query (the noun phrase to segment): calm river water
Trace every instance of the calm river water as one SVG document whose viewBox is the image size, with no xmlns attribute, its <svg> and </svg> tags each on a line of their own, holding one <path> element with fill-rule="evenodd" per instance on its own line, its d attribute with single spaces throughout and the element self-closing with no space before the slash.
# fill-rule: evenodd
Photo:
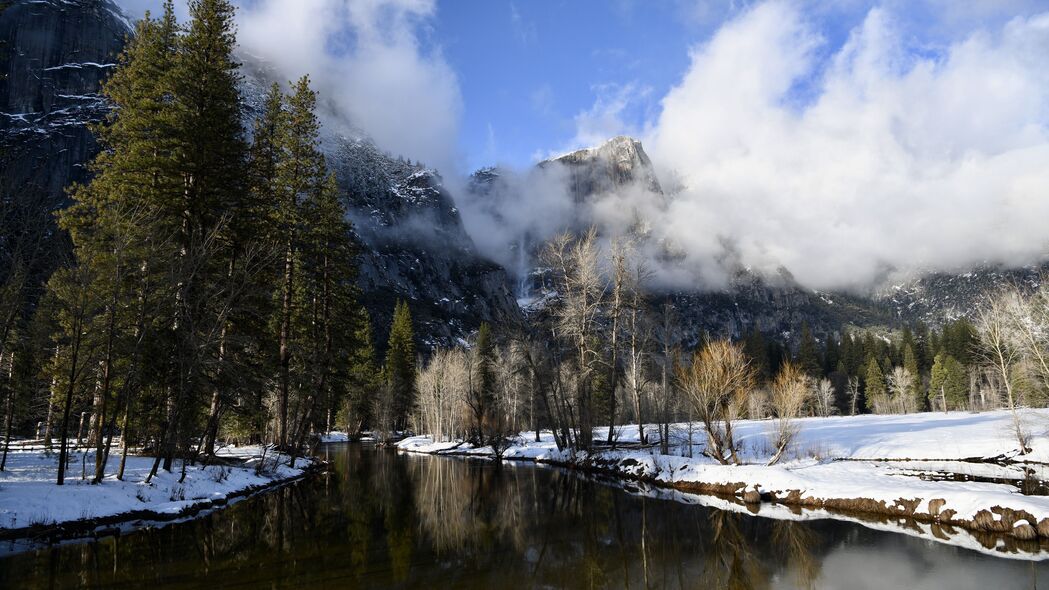
<svg viewBox="0 0 1049 590">
<path fill-rule="evenodd" d="M 193 520 L 102 539 L 0 556 L 0 589 L 97 587 L 112 588 L 592 588 L 814 588 L 869 589 L 938 588 L 1049 589 L 1049 564 L 1000 558 L 905 535 L 875 531 L 859 525 L 829 520 L 805 522 L 779 521 L 665 500 L 646 498 L 562 470 L 524 465 L 496 466 L 488 462 L 405 455 L 352 443 L 321 447 L 334 466 L 332 471 Z"/>
</svg>

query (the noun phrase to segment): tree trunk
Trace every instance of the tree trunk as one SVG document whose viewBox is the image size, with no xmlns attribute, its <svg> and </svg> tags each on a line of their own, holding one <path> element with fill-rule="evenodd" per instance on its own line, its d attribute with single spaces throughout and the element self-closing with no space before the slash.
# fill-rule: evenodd
<svg viewBox="0 0 1049 590">
<path fill-rule="evenodd" d="M 108 452 L 108 445 L 104 443 L 103 439 L 106 421 L 108 400 L 110 393 L 112 378 L 113 352 L 116 326 L 115 316 L 116 309 L 115 294 L 109 306 L 107 324 L 107 334 L 106 355 L 103 365 L 102 385 L 100 394 L 96 400 L 95 412 L 96 422 L 95 445 L 96 449 L 94 483 L 100 483 L 104 477 L 104 473 Z"/>
<path fill-rule="evenodd" d="M 286 252 L 280 328 L 279 335 L 279 365 L 278 424 L 277 443 L 282 448 L 287 446 L 288 406 L 289 401 L 290 333 L 293 275 L 294 267 L 292 246 L 289 239 Z"/>
<path fill-rule="evenodd" d="M 5 470 L 12 435 L 14 406 L 15 390 L 13 382 L 13 373 L 14 359 L 11 357 L 8 372 L 8 381 L 5 414 L 5 423 L 4 428 L 5 432 L 2 458 L 0 458 L 0 472 Z M 0 351 L 0 368 L 2 368 L 4 355 Z"/>
<path fill-rule="evenodd" d="M 81 337 L 79 323 L 75 323 L 75 332 L 71 353 L 71 359 L 63 411 L 58 471 L 57 478 L 57 485 L 64 485 L 66 466 L 68 456 L 68 433 L 73 397 L 77 374 L 76 366 L 79 360 Z"/>
<path fill-rule="evenodd" d="M 117 475 L 117 479 L 122 481 L 124 476 L 129 446 L 130 434 L 130 424 L 131 404 L 129 395 L 126 403 L 123 417 L 121 430 L 122 436 L 122 441 L 121 458 Z"/>
</svg>

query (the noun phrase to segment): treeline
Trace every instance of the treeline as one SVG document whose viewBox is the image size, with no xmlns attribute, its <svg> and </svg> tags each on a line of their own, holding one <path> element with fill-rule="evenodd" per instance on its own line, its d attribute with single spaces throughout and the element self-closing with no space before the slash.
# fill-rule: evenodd
<svg viewBox="0 0 1049 590">
<path fill-rule="evenodd" d="M 350 394 L 373 386 L 382 371 L 361 372 L 359 358 L 377 364 L 367 315 L 356 301 L 356 248 L 339 191 L 321 153 L 315 94 L 305 76 L 286 93 L 274 84 L 248 133 L 235 49 L 233 8 L 226 0 L 191 1 L 189 23 L 176 23 L 172 2 L 165 2 L 161 16 L 140 20 L 103 92 L 114 108 L 110 117 L 94 131 L 103 150 L 91 164 L 92 181 L 71 190 L 72 206 L 58 213 L 59 226 L 69 235 L 72 255 L 50 278 L 37 305 L 24 305 L 25 275 L 14 267 L 4 281 L 0 357 L 5 462 L 13 434 L 38 437 L 59 451 L 57 483 L 63 483 L 72 441 L 94 448 L 94 482 L 102 481 L 110 455 L 120 454 L 119 479 L 130 449 L 156 455 L 150 478 L 160 468 L 171 471 L 178 457 L 184 474 L 187 461 L 214 455 L 217 439 L 273 444 L 294 458 L 314 430 L 331 429 L 337 415 L 355 400 Z"/>
<path fill-rule="evenodd" d="M 493 447 L 498 455 L 521 430 L 552 430 L 558 448 L 582 450 L 616 443 L 621 424 L 636 423 L 642 443 L 659 444 L 661 453 L 669 452 L 672 422 L 687 423 L 690 441 L 694 422 L 706 440 L 705 453 L 723 463 L 739 463 L 732 425 L 737 418 L 773 419 L 771 463 L 778 461 L 797 433 L 795 417 L 1007 408 L 1016 416 L 1021 407 L 1044 404 L 1049 386 L 1049 288 L 1030 294 L 1007 288 L 976 311 L 977 322 L 959 318 L 935 330 L 920 324 L 887 336 L 868 330 L 850 330 L 819 343 L 807 326 L 801 326 L 797 345 L 790 349 L 755 330 L 736 342 L 708 334 L 695 350 L 686 350 L 674 305 L 653 295 L 644 259 L 628 241 L 614 241 L 604 249 L 594 231 L 580 235 L 564 234 L 547 245 L 543 257 L 544 277 L 551 294 L 545 307 L 522 326 L 483 327 L 469 346 L 435 351 L 418 375 L 418 400 L 412 413 L 412 428 L 441 440 L 463 439 Z M 1025 449 L 1026 434 L 1018 418 L 1015 432 Z M 597 427 L 610 427 L 599 438 L 593 435 Z"/>
<path fill-rule="evenodd" d="M 979 400 L 979 380 L 973 381 L 974 390 L 970 392 L 970 375 L 979 373 L 981 369 L 976 357 L 977 331 L 975 325 L 965 317 L 946 322 L 940 329 L 932 329 L 920 322 L 889 335 L 861 329 L 845 329 L 818 342 L 807 324 L 802 324 L 796 347 L 792 350 L 755 329 L 742 338 L 743 349 L 751 359 L 760 379 L 767 380 L 776 374 L 783 363 L 792 362 L 817 383 L 827 379 L 832 401 L 827 407 L 813 407 L 814 414 L 899 413 L 943 409 L 944 398 L 948 409 L 982 409 L 988 402 Z"/>
</svg>

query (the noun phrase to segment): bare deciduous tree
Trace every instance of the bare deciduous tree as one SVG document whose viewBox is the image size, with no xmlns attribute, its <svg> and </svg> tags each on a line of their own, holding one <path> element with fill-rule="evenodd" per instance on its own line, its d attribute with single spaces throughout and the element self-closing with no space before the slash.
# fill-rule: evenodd
<svg viewBox="0 0 1049 590">
<path fill-rule="evenodd" d="M 560 297 L 554 311 L 556 318 L 556 334 L 573 345 L 575 370 L 572 381 L 574 385 L 574 400 L 563 400 L 569 403 L 567 417 L 575 432 L 574 447 L 587 450 L 592 444 L 593 430 L 592 409 L 594 376 L 602 360 L 598 342 L 598 326 L 604 290 L 604 285 L 599 268 L 599 253 L 596 230 L 592 228 L 584 234 L 577 237 L 567 233 L 556 237 L 547 246 L 543 254 L 544 263 L 552 270 L 555 289 Z"/>
<path fill-rule="evenodd" d="M 914 377 L 909 370 L 903 367 L 897 366 L 888 374 L 889 407 L 892 412 L 901 414 L 910 413 L 915 411 L 914 400 L 912 393 L 914 386 Z"/>
<path fill-rule="evenodd" d="M 775 451 L 767 465 L 772 465 L 778 462 L 794 440 L 799 430 L 795 419 L 799 416 L 811 393 L 810 378 L 798 367 L 789 362 L 784 364 L 770 386 L 770 398 L 772 407 L 775 412 L 773 439 Z"/>
<path fill-rule="evenodd" d="M 1022 357 L 1016 328 L 1016 317 L 1019 296 L 1014 290 L 1007 290 L 996 296 L 988 297 L 978 312 L 976 324 L 979 340 L 976 352 L 983 363 L 994 371 L 1000 382 L 1005 395 L 1005 401 L 1011 413 L 1013 434 L 1018 442 L 1021 455 L 1029 452 L 1030 435 L 1027 431 L 1020 415 L 1014 383 L 1016 368 Z"/>
<path fill-rule="evenodd" d="M 812 393 L 816 402 L 815 407 L 819 416 L 824 417 L 830 416 L 834 413 L 835 407 L 834 401 L 835 393 L 833 385 L 830 379 L 823 378 L 813 383 Z"/>
<path fill-rule="evenodd" d="M 740 346 L 725 340 L 718 340 L 709 343 L 694 355 L 691 365 L 678 369 L 678 382 L 702 422 L 707 433 L 708 447 L 704 453 L 723 464 L 739 463 L 733 432 L 733 423 L 746 405 L 747 395 L 754 385 L 755 372 Z"/>
</svg>

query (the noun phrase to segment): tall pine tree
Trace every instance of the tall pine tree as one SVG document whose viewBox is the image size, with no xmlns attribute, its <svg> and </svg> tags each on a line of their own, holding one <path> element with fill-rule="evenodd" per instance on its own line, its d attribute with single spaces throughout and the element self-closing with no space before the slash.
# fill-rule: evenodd
<svg viewBox="0 0 1049 590">
<path fill-rule="evenodd" d="M 409 415 L 414 408 L 416 399 L 416 366 L 414 336 L 410 311 L 406 302 L 399 299 L 395 306 L 386 355 L 386 369 L 393 421 L 393 427 L 398 430 L 404 430 L 407 426 Z"/>
</svg>

